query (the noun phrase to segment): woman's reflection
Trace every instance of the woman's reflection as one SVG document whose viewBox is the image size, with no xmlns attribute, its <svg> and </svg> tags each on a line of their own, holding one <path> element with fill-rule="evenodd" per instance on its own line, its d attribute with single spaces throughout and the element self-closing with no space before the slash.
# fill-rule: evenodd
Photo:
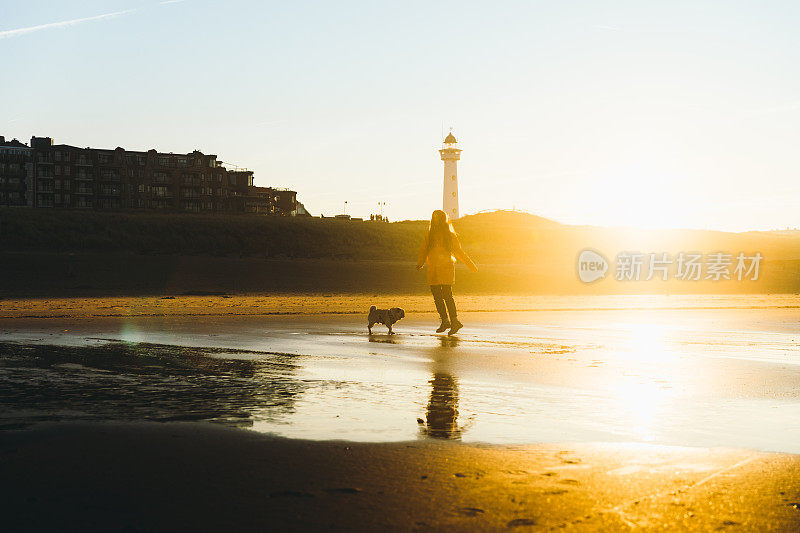
<svg viewBox="0 0 800 533">
<path fill-rule="evenodd" d="M 448 439 L 460 439 L 462 431 L 457 422 L 458 414 L 458 382 L 445 367 L 446 357 L 438 357 L 434 367 L 433 377 L 429 382 L 431 386 L 430 398 L 427 407 L 425 424 L 422 428 L 422 434 L 433 438 Z M 442 348 L 449 348 L 457 346 L 458 340 L 454 338 L 442 337 Z"/>
<path fill-rule="evenodd" d="M 462 430 L 457 425 L 458 409 L 458 388 L 456 380 L 449 374 L 443 373 L 435 373 L 433 377 L 429 382 L 432 387 L 426 414 L 426 424 L 423 428 L 423 432 L 426 436 L 443 439 L 460 439 Z"/>
</svg>

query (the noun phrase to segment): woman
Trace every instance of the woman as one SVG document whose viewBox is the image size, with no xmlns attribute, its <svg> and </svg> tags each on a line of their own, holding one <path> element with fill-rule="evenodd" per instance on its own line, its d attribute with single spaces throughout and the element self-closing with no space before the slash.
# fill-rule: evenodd
<svg viewBox="0 0 800 533">
<path fill-rule="evenodd" d="M 432 214 L 429 228 L 423 245 L 420 251 L 417 264 L 418 271 L 427 263 L 427 281 L 432 292 L 437 310 L 441 318 L 441 326 L 436 330 L 438 334 L 449 328 L 448 335 L 453 335 L 464 326 L 457 319 L 456 307 L 452 294 L 452 286 L 455 280 L 455 259 L 461 260 L 473 273 L 478 269 L 462 249 L 458 238 L 449 221 L 446 213 L 441 210 L 435 210 Z"/>
</svg>

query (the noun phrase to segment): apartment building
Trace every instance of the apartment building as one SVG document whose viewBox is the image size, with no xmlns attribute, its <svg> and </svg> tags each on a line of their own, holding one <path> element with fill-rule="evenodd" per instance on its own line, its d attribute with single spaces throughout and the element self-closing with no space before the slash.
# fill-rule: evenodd
<svg viewBox="0 0 800 533">
<path fill-rule="evenodd" d="M 29 148 L 20 142 L 21 150 L 27 150 L 30 165 L 27 189 L 20 191 L 29 206 L 44 208 L 59 208 L 105 210 L 157 210 L 185 212 L 237 212 L 284 216 L 293 216 L 297 214 L 296 192 L 253 186 L 253 172 L 228 170 L 214 154 L 205 154 L 197 150 L 186 154 L 164 153 L 153 149 L 146 151 L 132 151 L 119 147 L 112 149 L 83 148 L 62 144 L 54 144 L 50 137 L 32 137 Z"/>
<path fill-rule="evenodd" d="M 0 207 L 21 207 L 30 205 L 28 191 L 32 184 L 33 172 L 32 151 L 30 147 L 15 139 L 8 141 L 0 135 Z"/>
<path fill-rule="evenodd" d="M 232 189 L 231 210 L 241 212 L 261 214 L 276 216 L 298 216 L 297 192 L 287 189 L 253 186 L 253 172 L 246 170 L 229 170 L 228 174 Z"/>
</svg>

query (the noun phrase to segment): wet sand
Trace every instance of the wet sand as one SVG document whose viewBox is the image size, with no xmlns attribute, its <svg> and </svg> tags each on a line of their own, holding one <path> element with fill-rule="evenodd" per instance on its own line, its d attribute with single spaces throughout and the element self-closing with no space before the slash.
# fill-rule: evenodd
<svg viewBox="0 0 800 533">
<path fill-rule="evenodd" d="M 56 424 L 29 431 L 0 432 L 0 467 L 3 473 L 2 502 L 4 531 L 249 531 L 282 530 L 394 531 L 515 530 L 624 531 L 638 529 L 657 531 L 797 531 L 800 526 L 800 457 L 738 450 L 688 448 L 616 444 L 556 444 L 517 446 L 471 445 L 432 440 L 379 444 L 277 439 L 246 431 L 202 423 Z"/>
<path fill-rule="evenodd" d="M 432 334 L 433 315 L 411 313 L 395 327 L 397 334 L 389 336 L 378 327 L 367 336 L 365 318 L 359 315 L 175 316 L 110 317 L 87 319 L 14 319 L 0 322 L 0 388 L 0 428 L 46 421 L 95 420 L 210 420 L 286 437 L 323 440 L 334 438 L 355 441 L 401 441 L 431 436 L 501 444 L 574 441 L 635 442 L 670 445 L 737 447 L 800 454 L 800 352 L 797 341 L 800 310 L 794 308 L 736 309 L 614 309 L 610 310 L 462 313 L 467 327 L 455 338 Z"/>
<path fill-rule="evenodd" d="M 17 529 L 120 530 L 392 529 L 399 530 L 599 529 L 796 531 L 800 528 L 800 455 L 800 401 L 800 308 L 795 297 L 594 299 L 594 308 L 569 299 L 537 300 L 535 311 L 462 311 L 466 327 L 456 339 L 432 334 L 433 314 L 412 312 L 394 328 L 398 335 L 367 334 L 363 315 L 325 312 L 327 298 L 314 299 L 303 314 L 230 312 L 234 305 L 256 304 L 243 299 L 205 313 L 199 296 L 198 313 L 79 314 L 58 318 L 12 318 L 0 321 L 0 423 L 0 465 L 7 494 L 1 499 Z M 344 300 L 342 310 L 362 304 L 363 300 Z"/>
</svg>

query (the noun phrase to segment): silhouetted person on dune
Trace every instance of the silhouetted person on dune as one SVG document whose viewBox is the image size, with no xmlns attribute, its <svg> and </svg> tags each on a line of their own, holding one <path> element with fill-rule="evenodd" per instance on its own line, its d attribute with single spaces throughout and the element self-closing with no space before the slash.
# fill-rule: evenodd
<svg viewBox="0 0 800 533">
<path fill-rule="evenodd" d="M 477 267 L 462 249 L 458 238 L 444 211 L 435 209 L 432 214 L 430 225 L 418 257 L 417 267 L 418 271 L 427 263 L 427 281 L 430 286 L 436 307 L 441 319 L 441 326 L 436 330 L 438 334 L 449 328 L 448 335 L 453 335 L 464 326 L 458 321 L 456 307 L 452 293 L 452 286 L 455 280 L 455 259 L 461 260 L 472 272 L 477 272 Z"/>
</svg>

